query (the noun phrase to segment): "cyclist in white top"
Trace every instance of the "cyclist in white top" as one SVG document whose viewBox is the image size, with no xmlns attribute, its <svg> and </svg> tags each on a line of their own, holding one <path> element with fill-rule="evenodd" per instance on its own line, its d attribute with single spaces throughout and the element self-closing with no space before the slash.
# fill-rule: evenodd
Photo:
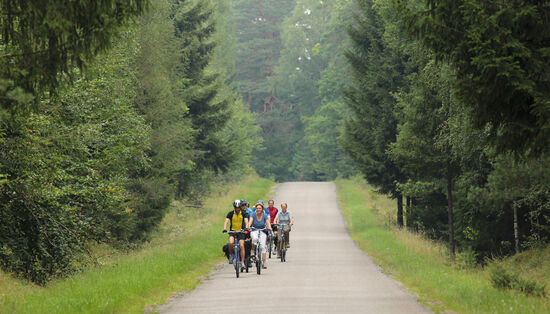
<svg viewBox="0 0 550 314">
<path fill-rule="evenodd" d="M 287 248 L 291 247 L 290 246 L 289 235 L 292 227 L 294 223 L 294 219 L 292 213 L 286 208 L 288 207 L 286 203 L 282 203 L 281 206 L 281 211 L 278 212 L 274 222 L 276 224 L 287 225 L 283 227 L 286 235 L 287 243 Z M 278 228 L 277 232 L 278 236 L 277 252 L 278 251 L 280 250 L 281 237 L 282 238 L 281 228 Z"/>
</svg>

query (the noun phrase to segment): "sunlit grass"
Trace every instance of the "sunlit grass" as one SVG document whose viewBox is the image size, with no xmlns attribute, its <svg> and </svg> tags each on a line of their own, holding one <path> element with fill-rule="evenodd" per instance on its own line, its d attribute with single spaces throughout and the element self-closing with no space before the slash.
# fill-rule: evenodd
<svg viewBox="0 0 550 314">
<path fill-rule="evenodd" d="M 462 313 L 549 313 L 548 298 L 530 297 L 518 292 L 494 289 L 489 281 L 489 269 L 475 268 L 463 269 L 449 261 L 445 245 L 426 239 L 420 235 L 390 227 L 390 222 L 395 221 L 395 202 L 384 196 L 378 195 L 361 180 L 337 180 L 340 205 L 352 237 L 364 251 L 373 257 L 375 261 L 398 280 L 404 283 L 410 290 L 418 295 L 420 300 L 437 312 L 451 310 Z M 548 272 L 544 273 L 550 263 L 549 259 L 543 260 L 548 254 L 541 253 L 536 272 L 539 277 L 548 277 Z"/>
<path fill-rule="evenodd" d="M 200 281 L 199 277 L 208 273 L 216 263 L 222 261 L 221 247 L 227 239 L 221 234 L 225 213 L 231 209 L 232 201 L 238 197 L 253 200 L 265 198 L 273 185 L 272 181 L 251 177 L 241 184 L 233 186 L 225 193 L 217 193 L 206 201 L 201 208 L 184 207 L 181 203 L 175 203 L 171 211 L 163 221 L 161 226 L 154 236 L 152 241 L 138 250 L 128 253 L 118 252 L 106 247 L 96 247 L 96 253 L 103 256 L 100 260 L 101 264 L 69 278 L 51 282 L 44 288 L 15 279 L 0 271 L 0 313 L 85 313 L 142 312 L 147 305 L 163 303 L 174 291 L 187 291 L 194 288 Z"/>
</svg>

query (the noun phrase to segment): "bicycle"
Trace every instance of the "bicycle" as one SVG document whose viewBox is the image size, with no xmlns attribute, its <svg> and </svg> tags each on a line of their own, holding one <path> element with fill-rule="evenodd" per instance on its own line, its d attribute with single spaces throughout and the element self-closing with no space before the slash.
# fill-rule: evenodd
<svg viewBox="0 0 550 314">
<path fill-rule="evenodd" d="M 276 224 L 277 228 L 281 230 L 281 239 L 280 248 L 278 252 L 281 262 L 286 262 L 287 241 L 287 240 L 285 232 L 285 226 L 288 226 L 288 224 Z"/>
<path fill-rule="evenodd" d="M 268 240 L 268 254 L 269 256 L 267 257 L 271 258 L 272 253 L 272 249 L 274 242 L 274 238 L 273 234 L 269 234 L 268 237 L 267 242 Z"/>
<path fill-rule="evenodd" d="M 262 261 L 260 243 L 260 234 L 258 234 L 257 240 L 255 244 L 256 248 L 255 249 L 255 256 L 254 260 L 256 267 L 258 276 L 259 275 L 261 274 L 262 265 Z M 268 229 L 265 228 L 259 229 L 253 227 L 252 230 L 253 231 L 263 232 Z"/>
<path fill-rule="evenodd" d="M 234 239 L 233 262 L 236 273 L 236 277 L 239 278 L 239 275 L 242 271 L 241 267 L 242 265 L 240 256 L 241 252 L 240 253 L 239 239 L 238 235 L 240 234 L 244 234 L 245 233 L 241 230 L 242 231 L 228 231 L 227 233 L 231 236 L 233 236 L 235 240 Z M 245 261 L 245 267 L 247 274 L 248 272 L 248 264 L 246 260 Z"/>
</svg>

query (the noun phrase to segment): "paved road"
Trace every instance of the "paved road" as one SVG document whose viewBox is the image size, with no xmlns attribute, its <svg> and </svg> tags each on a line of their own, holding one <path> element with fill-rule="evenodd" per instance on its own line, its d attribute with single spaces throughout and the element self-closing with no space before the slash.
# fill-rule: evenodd
<svg viewBox="0 0 550 314">
<path fill-rule="evenodd" d="M 252 272 L 243 274 L 238 280 L 231 265 L 226 264 L 195 290 L 171 302 L 159 310 L 166 313 L 365 313 L 425 313 L 430 312 L 421 305 L 397 282 L 381 272 L 371 259 L 358 248 L 346 232 L 344 219 L 338 209 L 336 187 L 331 183 L 296 182 L 279 184 L 275 198 L 276 204 L 286 201 L 296 220 L 291 236 L 291 247 L 288 252 L 286 264 L 276 259 L 269 260 L 267 264 L 268 268 L 259 276 Z"/>
</svg>

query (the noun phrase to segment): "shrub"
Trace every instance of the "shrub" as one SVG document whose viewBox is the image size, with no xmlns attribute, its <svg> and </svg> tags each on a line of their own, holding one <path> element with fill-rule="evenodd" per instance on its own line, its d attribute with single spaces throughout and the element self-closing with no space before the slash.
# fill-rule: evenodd
<svg viewBox="0 0 550 314">
<path fill-rule="evenodd" d="M 542 297 L 546 295 L 545 291 L 546 285 L 534 281 L 519 277 L 519 275 L 508 271 L 501 265 L 496 265 L 491 271 L 490 275 L 490 279 L 492 284 L 495 288 L 502 289 L 511 289 L 519 291 L 529 295 L 538 296 Z"/>
</svg>

